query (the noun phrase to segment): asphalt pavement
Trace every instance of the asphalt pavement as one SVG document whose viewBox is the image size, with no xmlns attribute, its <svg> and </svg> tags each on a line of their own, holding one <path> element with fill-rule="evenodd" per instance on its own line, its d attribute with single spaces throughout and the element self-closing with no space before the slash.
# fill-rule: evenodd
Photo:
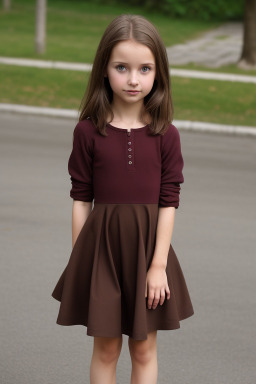
<svg viewBox="0 0 256 384">
<path fill-rule="evenodd" d="M 181 187 L 180 206 L 176 213 L 172 243 L 184 273 L 195 311 L 195 315 L 182 321 L 180 330 L 158 331 L 158 384 L 254 384 L 256 380 L 255 356 L 256 352 L 255 238 L 256 218 L 256 179 L 255 174 L 256 142 L 255 138 L 227 134 L 185 131 L 180 130 L 182 150 L 184 161 L 184 183 Z M 5 113 L 0 113 L 1 196 L 0 233 L 2 266 L 0 271 L 1 313 L 0 384 L 88 384 L 93 337 L 87 335 L 83 325 L 66 327 L 55 324 L 60 303 L 51 297 L 51 293 L 70 256 L 71 248 L 71 222 L 72 200 L 69 196 L 70 186 L 67 164 L 72 146 L 72 134 L 76 123 L 75 119 L 55 118 Z M 117 384 L 129 384 L 131 365 L 128 347 L 128 337 L 124 334 L 122 351 L 117 366 Z"/>
</svg>

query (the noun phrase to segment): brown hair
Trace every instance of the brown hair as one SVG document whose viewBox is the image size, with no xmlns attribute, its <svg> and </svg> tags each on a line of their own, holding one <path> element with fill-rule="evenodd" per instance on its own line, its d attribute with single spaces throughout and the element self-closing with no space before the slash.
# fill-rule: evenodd
<svg viewBox="0 0 256 384">
<path fill-rule="evenodd" d="M 150 92 L 144 99 L 144 106 L 145 112 L 151 116 L 151 120 L 149 128 L 152 134 L 164 133 L 168 127 L 173 118 L 173 105 L 171 95 L 169 68 L 169 63 L 165 47 L 161 38 L 155 26 L 145 18 L 139 15 L 122 14 L 117 17 L 109 24 L 104 33 L 99 44 L 95 57 L 87 88 L 80 105 L 80 111 L 79 121 L 90 118 L 101 134 L 106 136 L 105 126 L 107 122 L 106 120 L 108 115 L 114 117 L 111 107 L 111 102 L 113 98 L 113 92 L 110 86 L 108 78 L 104 76 L 111 54 L 112 49 L 118 42 L 132 39 L 139 43 L 146 45 L 152 52 L 155 58 L 156 68 L 156 74 L 154 83 Z"/>
</svg>

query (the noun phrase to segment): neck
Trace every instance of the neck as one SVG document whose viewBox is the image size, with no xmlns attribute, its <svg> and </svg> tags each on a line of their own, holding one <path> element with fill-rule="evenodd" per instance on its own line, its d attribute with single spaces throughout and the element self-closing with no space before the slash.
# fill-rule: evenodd
<svg viewBox="0 0 256 384">
<path fill-rule="evenodd" d="M 126 123 L 130 125 L 135 125 L 143 123 L 149 123 L 146 120 L 144 107 L 143 100 L 141 100 L 137 103 L 136 104 L 132 104 L 126 103 L 119 99 L 118 100 L 114 98 L 111 104 L 112 112 L 113 110 L 114 118 L 115 122 L 122 122 Z"/>
</svg>

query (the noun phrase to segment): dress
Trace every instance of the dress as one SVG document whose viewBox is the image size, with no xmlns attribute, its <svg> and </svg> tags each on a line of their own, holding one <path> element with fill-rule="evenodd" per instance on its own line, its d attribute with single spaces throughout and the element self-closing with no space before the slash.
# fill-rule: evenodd
<svg viewBox="0 0 256 384">
<path fill-rule="evenodd" d="M 73 147 L 68 163 L 68 169 L 72 185 L 69 196 L 74 199 L 93 203 L 93 207 L 75 242 L 69 260 L 52 293 L 52 297 L 61 302 L 56 323 L 60 325 L 83 325 L 87 327 L 87 336 L 120 337 L 125 334 L 137 340 L 147 340 L 147 333 L 156 330 L 168 330 L 180 328 L 180 321 L 193 315 L 194 311 L 182 270 L 172 245 L 169 250 L 166 272 L 170 293 L 170 300 L 165 299 L 163 305 L 158 304 L 155 309 L 148 309 L 145 294 L 146 274 L 152 261 L 155 243 L 159 207 L 179 207 L 180 183 L 184 182 L 182 171 L 184 163 L 181 151 L 180 136 L 177 128 L 171 123 L 164 135 L 149 136 L 149 126 L 128 130 L 107 124 L 106 129 L 108 136 L 102 136 L 89 118 L 77 123 L 73 137 Z"/>
</svg>

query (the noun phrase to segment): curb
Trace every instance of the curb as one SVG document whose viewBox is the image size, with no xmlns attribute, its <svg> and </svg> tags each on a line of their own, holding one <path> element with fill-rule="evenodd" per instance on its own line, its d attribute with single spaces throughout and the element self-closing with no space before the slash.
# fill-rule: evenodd
<svg viewBox="0 0 256 384">
<path fill-rule="evenodd" d="M 256 76 L 241 75 L 237 74 L 232 74 L 203 71 L 194 70 L 190 70 L 176 69 L 174 68 L 170 70 L 170 75 L 173 77 L 178 77 L 193 78 L 209 80 L 216 80 L 223 81 L 238 82 L 254 84 L 256 84 Z"/>
<path fill-rule="evenodd" d="M 242 136 L 252 136 L 256 137 L 256 127 L 244 126 L 226 125 L 204 122 L 193 121 L 179 120 L 174 120 L 173 123 L 178 129 L 192 131 L 222 133 L 234 134 Z M 24 114 L 37 115 L 52 117 L 63 117 L 75 119 L 78 119 L 79 115 L 79 111 L 75 110 L 67 109 L 54 108 L 44 107 L 28 106 L 24 105 L 8 104 L 0 103 L 0 112 L 11 112 Z"/>
<path fill-rule="evenodd" d="M 24 105 L 14 104 L 10 104 L 0 103 L 0 112 L 14 112 L 25 114 L 37 115 L 53 117 L 61 117 L 74 118 L 78 118 L 79 114 L 79 112 L 75 110 L 45 107 L 40 107 Z"/>
<path fill-rule="evenodd" d="M 4 64 L 29 67 L 44 68 L 57 69 L 61 70 L 84 71 L 88 72 L 92 70 L 92 64 L 77 63 L 56 61 L 47 60 L 29 59 L 21 58 L 1 57 L 0 55 L 0 64 Z M 193 70 L 189 70 L 174 68 L 170 68 L 169 74 L 173 77 L 178 77 L 193 78 L 209 80 L 215 80 L 236 82 L 251 83 L 256 84 L 256 76 L 223 73 Z"/>
</svg>

